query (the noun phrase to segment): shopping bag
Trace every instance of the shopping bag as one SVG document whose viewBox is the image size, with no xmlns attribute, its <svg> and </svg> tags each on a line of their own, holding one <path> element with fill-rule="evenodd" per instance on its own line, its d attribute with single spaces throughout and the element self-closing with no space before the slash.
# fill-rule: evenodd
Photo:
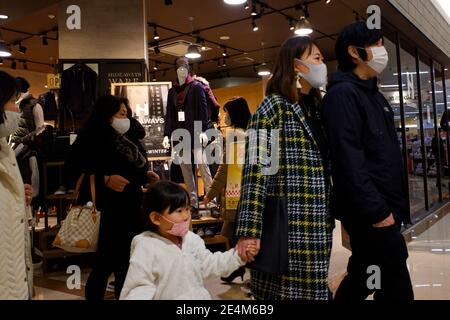
<svg viewBox="0 0 450 320">
<path fill-rule="evenodd" d="M 230 150 L 233 153 L 227 155 L 227 162 L 228 166 L 227 175 L 227 180 L 225 192 L 225 198 L 226 210 L 235 210 L 237 209 L 240 196 L 241 185 L 243 166 L 245 159 L 245 142 L 232 142 Z"/>
<path fill-rule="evenodd" d="M 97 248 L 101 214 L 97 210 L 96 205 L 95 182 L 95 178 L 92 174 L 90 177 L 90 184 L 92 201 L 83 206 L 76 206 L 72 204 L 69 210 L 66 218 L 62 223 L 61 227 L 53 243 L 53 247 L 58 247 L 68 252 L 81 253 L 95 252 Z M 76 186 L 74 203 L 76 203 L 78 198 L 82 182 L 84 178 L 84 173 L 78 181 Z"/>
</svg>

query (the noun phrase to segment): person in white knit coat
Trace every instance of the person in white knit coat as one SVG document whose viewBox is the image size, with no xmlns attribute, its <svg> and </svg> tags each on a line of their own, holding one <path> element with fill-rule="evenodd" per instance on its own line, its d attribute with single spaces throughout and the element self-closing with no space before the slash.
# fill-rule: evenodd
<svg viewBox="0 0 450 320">
<path fill-rule="evenodd" d="M 249 245 L 245 256 L 241 257 L 235 249 L 224 252 L 213 253 L 206 248 L 203 240 L 197 235 L 189 231 L 191 219 L 189 208 L 189 195 L 181 186 L 171 182 L 163 181 L 156 184 L 145 194 L 142 209 L 143 216 L 146 221 L 149 230 L 135 237 L 132 242 L 130 264 L 124 286 L 121 293 L 120 299 L 125 300 L 210 300 L 211 296 L 204 286 L 203 280 L 212 277 L 226 277 L 239 267 L 252 260 L 257 251 L 256 245 Z"/>
<path fill-rule="evenodd" d="M 19 111 L 15 104 L 16 84 L 14 78 L 4 72 L 0 72 L 0 300 L 22 300 L 31 299 L 33 277 L 32 268 L 30 235 L 28 223 L 31 213 L 29 205 L 32 199 L 32 191 L 31 186 L 24 186 L 14 153 L 7 143 L 6 138 L 17 129 L 19 117 Z"/>
</svg>

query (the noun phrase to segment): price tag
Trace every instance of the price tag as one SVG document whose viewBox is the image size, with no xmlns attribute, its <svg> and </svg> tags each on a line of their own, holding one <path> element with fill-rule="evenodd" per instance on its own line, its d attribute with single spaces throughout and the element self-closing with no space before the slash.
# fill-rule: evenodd
<svg viewBox="0 0 450 320">
<path fill-rule="evenodd" d="M 178 113 L 178 121 L 181 122 L 185 122 L 185 112 L 181 111 L 179 112 Z"/>
</svg>

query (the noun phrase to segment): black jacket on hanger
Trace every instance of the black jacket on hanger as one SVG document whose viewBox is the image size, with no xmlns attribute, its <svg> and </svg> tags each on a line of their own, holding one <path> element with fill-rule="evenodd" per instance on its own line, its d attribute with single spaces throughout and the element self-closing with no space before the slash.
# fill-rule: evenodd
<svg viewBox="0 0 450 320">
<path fill-rule="evenodd" d="M 207 99 L 203 85 L 203 84 L 195 80 L 185 87 L 185 95 L 182 110 L 178 110 L 177 105 L 177 87 L 170 88 L 168 95 L 167 110 L 165 120 L 165 128 L 164 135 L 170 137 L 175 130 L 181 128 L 188 130 L 191 136 L 192 144 L 195 136 L 198 142 L 200 134 L 208 129 L 208 106 Z M 179 122 L 178 120 L 178 111 L 185 111 L 185 122 Z M 194 132 L 194 121 L 201 121 L 201 131 Z"/>
<path fill-rule="evenodd" d="M 55 95 L 53 92 L 49 91 L 39 96 L 38 103 L 42 106 L 44 114 L 45 119 L 48 120 L 56 120 L 57 118 L 57 112 L 58 110 Z"/>
<path fill-rule="evenodd" d="M 70 113 L 73 114 L 74 119 L 81 120 L 86 119 L 90 113 L 92 109 L 98 93 L 98 77 L 95 71 L 84 64 L 76 64 L 63 72 L 61 80 L 60 105 L 61 109 L 69 113 L 67 116 L 70 118 Z"/>
</svg>

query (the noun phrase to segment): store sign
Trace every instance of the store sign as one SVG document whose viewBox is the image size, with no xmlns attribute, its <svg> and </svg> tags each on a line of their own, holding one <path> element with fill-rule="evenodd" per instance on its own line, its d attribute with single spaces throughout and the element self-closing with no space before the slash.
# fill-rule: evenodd
<svg viewBox="0 0 450 320">
<path fill-rule="evenodd" d="M 61 78 L 60 74 L 47 74 L 47 89 L 53 90 L 60 89 L 61 87 Z"/>
<path fill-rule="evenodd" d="M 172 85 L 171 82 L 154 82 L 150 83 L 132 83 L 128 84 L 120 83 L 112 83 L 111 94 L 127 98 L 133 113 L 133 117 L 137 119 L 142 124 L 145 129 L 146 133 L 143 143 L 148 153 L 149 159 L 156 160 L 169 159 L 171 155 L 170 150 L 164 149 L 162 145 L 164 139 L 165 117 L 167 105 L 167 101 L 168 93 Z"/>
<path fill-rule="evenodd" d="M 111 92 L 111 85 L 114 84 L 141 83 L 144 81 L 144 72 L 145 68 L 142 61 L 139 60 L 135 62 L 108 62 L 102 65 L 100 78 L 102 83 L 101 84 L 102 94 L 106 94 Z"/>
</svg>

